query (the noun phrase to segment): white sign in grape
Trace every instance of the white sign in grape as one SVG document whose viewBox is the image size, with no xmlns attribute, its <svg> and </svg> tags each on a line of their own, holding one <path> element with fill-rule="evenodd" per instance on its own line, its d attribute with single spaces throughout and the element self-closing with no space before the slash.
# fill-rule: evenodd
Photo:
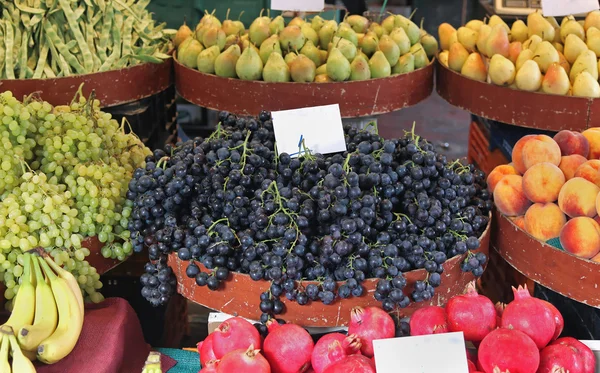
<svg viewBox="0 0 600 373">
<path fill-rule="evenodd" d="M 288 11 L 304 11 L 319 12 L 323 10 L 325 5 L 323 0 L 271 0 L 271 9 L 277 10 Z"/>
<path fill-rule="evenodd" d="M 594 10 L 600 9 L 598 0 L 542 0 L 542 12 L 544 16 L 562 16 L 584 14 Z"/>
</svg>

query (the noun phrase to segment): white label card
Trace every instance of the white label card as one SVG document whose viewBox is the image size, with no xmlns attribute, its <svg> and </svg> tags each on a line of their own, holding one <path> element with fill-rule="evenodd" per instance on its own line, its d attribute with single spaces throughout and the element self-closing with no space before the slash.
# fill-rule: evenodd
<svg viewBox="0 0 600 373">
<path fill-rule="evenodd" d="M 542 0 L 542 12 L 544 16 L 562 16 L 584 14 L 594 10 L 600 9 L 598 0 Z"/>
<path fill-rule="evenodd" d="M 306 108 L 272 112 L 272 117 L 278 155 L 284 152 L 294 157 L 296 157 L 303 154 L 305 150 L 309 150 L 313 153 L 325 154 L 346 151 L 346 146 L 340 110 L 338 104 Z"/>
<path fill-rule="evenodd" d="M 271 9 L 275 10 L 290 11 L 304 11 L 319 12 L 323 10 L 325 6 L 324 0 L 271 0 Z"/>
<path fill-rule="evenodd" d="M 408 373 L 468 373 L 468 369 L 464 336 L 462 332 L 431 335 L 378 340 L 373 341 L 377 373 L 395 373 L 399 372 Z"/>
</svg>

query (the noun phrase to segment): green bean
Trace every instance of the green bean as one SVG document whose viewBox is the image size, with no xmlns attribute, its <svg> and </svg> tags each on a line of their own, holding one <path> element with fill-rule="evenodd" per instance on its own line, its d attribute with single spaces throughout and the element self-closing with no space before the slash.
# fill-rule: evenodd
<svg viewBox="0 0 600 373">
<path fill-rule="evenodd" d="M 39 15 L 35 15 L 31 18 L 30 25 L 32 27 L 33 27 L 40 23 L 43 18 L 43 16 Z"/>
<path fill-rule="evenodd" d="M 51 26 L 49 21 L 47 19 L 44 23 L 44 29 L 48 42 L 51 47 L 55 46 L 60 53 L 65 59 L 68 63 L 68 65 L 72 66 L 79 74 L 83 74 L 87 72 L 79 62 L 71 53 L 66 47 L 65 43 L 60 39 L 57 33 L 55 26 Z"/>
<path fill-rule="evenodd" d="M 26 5 L 20 4 L 19 5 L 19 0 L 15 0 L 14 3 L 15 5 L 20 11 L 33 14 L 44 14 L 46 10 L 42 9 L 37 9 Z"/>
<path fill-rule="evenodd" d="M 3 75 L 4 66 L 5 62 L 5 56 L 4 37 L 3 25 L 1 21 L 0 24 L 0 76 Z"/>
<path fill-rule="evenodd" d="M 13 52 L 13 48 L 14 36 L 12 24 L 8 20 L 4 21 L 5 25 L 5 34 L 6 32 L 5 39 L 6 52 L 5 61 L 5 67 L 6 75 L 7 79 L 15 79 L 14 71 Z"/>
<path fill-rule="evenodd" d="M 97 0 L 97 5 L 99 8 L 102 14 L 106 13 L 106 7 L 107 5 L 104 0 L 99 0 L 98 2 Z"/>
<path fill-rule="evenodd" d="M 27 52 L 28 34 L 26 30 L 23 34 L 20 53 L 19 74 L 19 79 L 25 79 L 26 75 L 27 67 Z"/>
<path fill-rule="evenodd" d="M 111 27 L 113 22 L 114 14 L 113 10 L 112 3 L 108 3 L 106 8 L 107 10 L 104 17 L 102 28 L 98 45 L 98 53 L 101 61 L 103 62 L 107 59 L 106 51 L 107 45 L 110 35 Z"/>
<path fill-rule="evenodd" d="M 33 75 L 33 79 L 37 79 L 41 78 L 44 71 L 49 50 L 48 42 L 46 41 L 45 41 L 40 51 L 40 56 L 39 56 L 35 71 Z"/>
<path fill-rule="evenodd" d="M 131 43 L 133 26 L 134 19 L 131 17 L 127 17 L 126 21 L 125 22 L 123 40 L 122 55 L 124 56 L 128 55 L 132 53 L 132 47 Z"/>
<path fill-rule="evenodd" d="M 34 73 L 33 69 L 32 69 L 28 66 L 27 65 L 25 77 L 27 79 L 31 79 L 33 77 Z"/>
<path fill-rule="evenodd" d="M 127 56 L 122 57 L 113 67 L 115 69 L 123 69 L 128 64 L 129 60 L 130 57 L 126 55 Z"/>
<path fill-rule="evenodd" d="M 132 58 L 137 59 L 143 62 L 158 63 L 162 63 L 163 61 L 159 58 L 149 55 L 145 55 L 139 54 L 141 55 L 131 55 Z"/>
<path fill-rule="evenodd" d="M 120 0 L 113 0 L 113 2 L 117 4 L 127 11 L 139 22 L 141 22 L 141 20 L 133 10 L 125 3 L 124 3 Z"/>
<path fill-rule="evenodd" d="M 79 20 L 84 13 L 85 12 L 85 8 L 81 6 L 80 6 L 75 10 L 73 12 L 74 16 L 75 14 L 75 19 L 78 20 Z"/>
<path fill-rule="evenodd" d="M 74 13 L 68 0 L 59 0 L 59 4 L 60 4 L 67 20 L 71 31 L 77 41 L 83 57 L 83 65 L 85 69 L 85 72 L 92 72 L 93 68 L 93 60 L 91 52 L 84 39 L 76 19 Z"/>
<path fill-rule="evenodd" d="M 62 54 L 58 56 L 60 60 L 63 65 L 67 68 L 61 71 L 65 77 L 71 75 L 71 70 L 64 56 Z"/>
<path fill-rule="evenodd" d="M 55 78 L 56 76 L 53 69 L 48 65 L 46 64 L 44 67 L 43 71 L 47 78 Z"/>
<path fill-rule="evenodd" d="M 77 42 L 75 40 L 71 40 L 65 44 L 67 48 L 69 51 L 73 51 L 73 49 L 77 47 Z"/>
</svg>

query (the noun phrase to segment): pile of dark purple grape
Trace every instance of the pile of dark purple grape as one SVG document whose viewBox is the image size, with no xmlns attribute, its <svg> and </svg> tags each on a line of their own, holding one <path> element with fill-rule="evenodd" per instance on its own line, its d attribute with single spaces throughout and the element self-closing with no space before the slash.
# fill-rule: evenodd
<svg viewBox="0 0 600 373">
<path fill-rule="evenodd" d="M 241 118 L 223 111 L 219 116 L 221 123 L 208 139 L 199 138 L 157 151 L 146 159 L 146 167 L 135 171 L 127 197 L 135 203 L 129 225 L 135 250 L 139 252 L 147 245 L 150 260 L 141 279 L 143 296 L 155 305 L 164 304 L 174 291 L 172 273 L 164 266 L 168 254 L 174 252 L 188 264 L 186 274 L 198 284 L 216 292 L 232 271 L 248 274 L 252 279 L 271 281 L 270 290 L 260 295 L 263 318 L 284 312 L 283 296 L 303 306 L 317 300 L 329 305 L 339 298 L 358 297 L 366 293 L 362 283 L 369 278 L 379 278 L 374 296 L 389 311 L 432 298 L 441 281 L 442 264 L 452 257 L 466 254 L 461 269 L 481 277 L 487 257 L 474 252 L 487 225 L 492 204 L 483 172 L 457 161 L 450 163 L 429 143 L 410 132 L 400 139 L 385 140 L 369 128 L 363 130 L 344 126 L 347 152 L 321 155 L 304 148 L 299 158 L 283 153 L 277 156 L 271 113 L 263 112 L 256 118 Z M 417 282 L 411 294 L 405 295 L 405 272 L 423 268 L 428 272 L 426 279 Z"/>
</svg>

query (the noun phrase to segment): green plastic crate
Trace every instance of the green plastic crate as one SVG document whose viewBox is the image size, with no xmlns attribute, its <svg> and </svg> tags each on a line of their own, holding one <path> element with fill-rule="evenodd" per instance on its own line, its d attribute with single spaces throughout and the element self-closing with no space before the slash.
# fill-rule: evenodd
<svg viewBox="0 0 600 373">
<path fill-rule="evenodd" d="M 182 25 L 185 17 L 188 26 L 194 29 L 195 26 L 199 21 L 202 15 L 195 7 L 194 0 L 151 0 L 151 1 L 147 8 L 150 12 L 154 13 L 154 19 L 160 22 L 166 22 L 168 28 L 177 29 Z"/>
</svg>

